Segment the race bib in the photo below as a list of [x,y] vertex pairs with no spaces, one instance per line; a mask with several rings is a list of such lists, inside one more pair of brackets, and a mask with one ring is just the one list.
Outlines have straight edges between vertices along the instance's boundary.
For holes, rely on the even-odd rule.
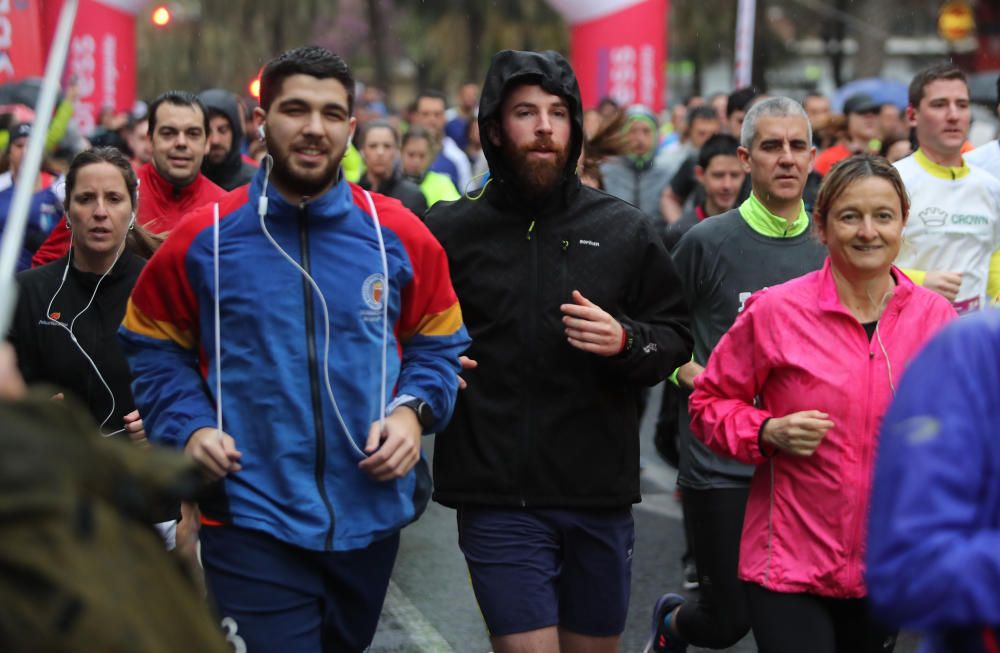
[[979,311],[981,308],[981,298],[977,296],[969,299],[953,303],[953,306],[958,314],[962,315],[973,312]]

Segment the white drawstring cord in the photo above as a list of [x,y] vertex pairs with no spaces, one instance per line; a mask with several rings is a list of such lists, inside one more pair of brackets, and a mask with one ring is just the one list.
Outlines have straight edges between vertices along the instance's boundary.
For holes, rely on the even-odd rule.
[[[338,421],[352,449],[363,459],[368,456],[357,444],[343,417],[335,398],[330,377],[329,353],[330,347],[330,317],[326,300],[320,288],[312,276],[281,247],[267,229],[265,221],[268,206],[267,191],[269,176],[274,163],[269,154],[265,159],[265,174],[260,197],[258,203],[258,215],[261,228],[265,236],[281,255],[299,271],[310,285],[318,297],[324,320],[324,378],[327,394]],[[380,430],[384,429],[385,409],[385,390],[387,383],[388,313],[389,291],[389,283],[387,257],[377,213],[370,195],[365,191],[376,229],[379,246],[385,286],[383,294],[382,372],[381,376],[380,413],[379,420]]]
[[216,406],[217,439],[221,442],[223,430],[222,413],[222,381],[220,299],[221,292],[220,283],[219,247],[220,235],[220,226],[219,205],[216,201],[213,212],[213,251],[214,273],[214,291],[215,295],[214,306],[214,323],[216,382],[215,386]]
[[367,201],[373,220],[379,244],[379,248],[385,286],[383,291],[382,312],[383,334],[381,352],[381,367],[382,371],[380,389],[379,433],[384,433],[384,424],[386,412],[387,354],[389,288],[388,267],[386,250],[377,211],[370,193],[366,190],[362,189]]

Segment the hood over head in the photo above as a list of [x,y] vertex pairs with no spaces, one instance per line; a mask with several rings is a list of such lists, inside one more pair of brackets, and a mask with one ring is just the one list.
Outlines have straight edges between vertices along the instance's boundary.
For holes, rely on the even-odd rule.
[[241,116],[241,109],[238,99],[233,93],[221,88],[212,88],[204,91],[197,95],[209,112],[209,119],[213,114],[220,113],[227,117],[233,133],[233,143],[226,157],[220,165],[214,167],[208,160],[207,152],[202,168],[208,178],[213,178],[216,172],[238,170],[242,163],[241,154],[241,147],[244,137]]
[[493,56],[482,90],[478,116],[483,151],[489,165],[491,176],[497,183],[503,184],[509,180],[511,172],[499,148],[492,143],[489,136],[493,124],[499,125],[503,101],[512,89],[523,84],[537,84],[550,93],[561,96],[567,103],[572,120],[572,130],[570,146],[563,178],[565,182],[576,178],[576,169],[583,142],[582,104],[579,87],[573,70],[568,61],[556,51],[539,52],[503,50]]

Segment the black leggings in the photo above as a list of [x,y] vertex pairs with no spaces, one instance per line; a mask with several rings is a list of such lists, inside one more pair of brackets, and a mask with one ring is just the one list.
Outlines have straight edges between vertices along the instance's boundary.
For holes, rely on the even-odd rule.
[[754,635],[760,653],[799,653],[806,650],[812,653],[891,653],[895,645],[895,632],[872,622],[866,599],[835,599],[811,594],[774,592],[754,583],[744,583]]
[[688,600],[678,611],[676,621],[677,631],[684,640],[695,646],[718,649],[731,647],[746,635],[751,626],[742,584],[737,575],[741,535],[748,488],[700,490],[682,488],[682,498],[685,519],[690,527],[695,559],[700,584],[698,600]]

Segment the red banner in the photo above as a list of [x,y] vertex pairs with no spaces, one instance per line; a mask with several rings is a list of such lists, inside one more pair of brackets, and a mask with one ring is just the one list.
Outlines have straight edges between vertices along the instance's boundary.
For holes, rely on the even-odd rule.
[[[75,78],[78,92],[73,120],[82,134],[89,134],[97,123],[101,110],[106,107],[119,111],[130,110],[136,98],[136,65],[135,20],[133,13],[122,7],[124,3],[93,0],[81,0],[73,29],[64,74],[63,85]],[[62,0],[44,0],[43,5],[43,27],[46,51],[51,43],[62,5]]]
[[604,0],[599,3],[561,0],[554,2],[571,24],[571,61],[579,81],[585,107],[594,107],[602,97],[611,97],[621,105],[642,104],[657,112],[663,107],[667,30],[667,0]]
[[0,0],[0,83],[18,80],[23,78],[42,75],[44,71],[43,51],[41,45],[41,30],[37,2],[33,0]]

